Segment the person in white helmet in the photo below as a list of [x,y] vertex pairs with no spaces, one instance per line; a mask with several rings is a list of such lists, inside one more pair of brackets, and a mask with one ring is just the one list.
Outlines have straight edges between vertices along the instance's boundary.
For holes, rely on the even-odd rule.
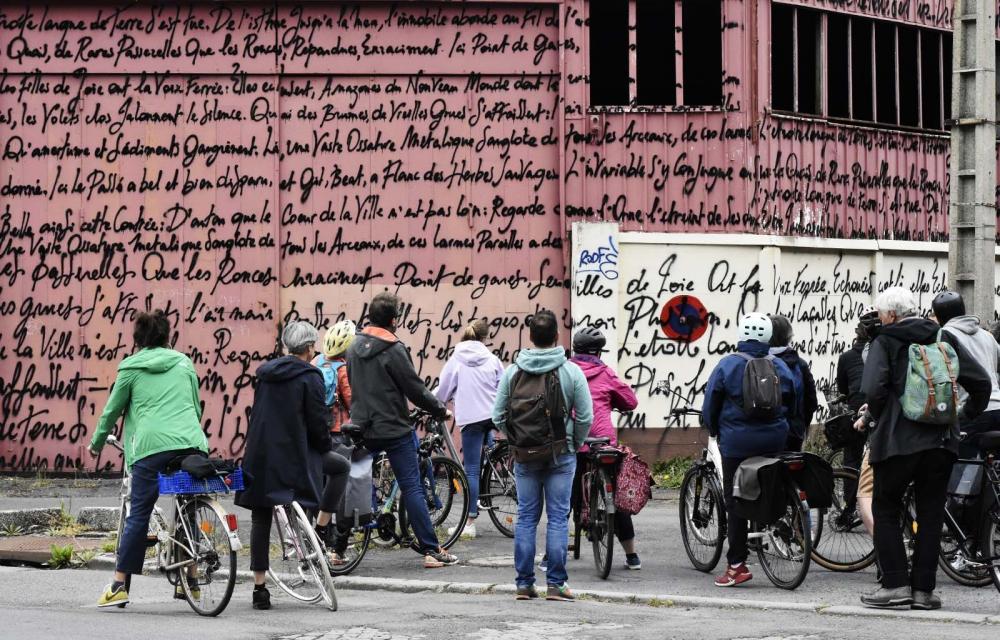
[[[769,354],[769,341],[772,335],[772,322],[766,314],[752,313],[740,318],[738,351],[725,356],[713,370],[707,384],[701,418],[711,434],[717,438],[722,457],[724,492],[728,515],[728,535],[727,570],[714,581],[717,587],[728,587],[738,585],[753,578],[746,564],[749,553],[747,545],[748,523],[734,515],[733,478],[738,467],[746,458],[784,450],[789,430],[787,415],[788,408],[796,406],[795,380],[791,371],[783,361]],[[772,365],[780,386],[782,402],[770,416],[751,415],[745,410],[743,399],[744,372],[750,362],[756,359],[764,359]]]

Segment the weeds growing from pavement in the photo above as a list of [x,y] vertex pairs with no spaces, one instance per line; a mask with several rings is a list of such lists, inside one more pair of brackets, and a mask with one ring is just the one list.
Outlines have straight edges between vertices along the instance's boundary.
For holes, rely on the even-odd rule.
[[654,463],[652,469],[653,478],[658,486],[673,489],[679,489],[685,473],[690,469],[694,462],[694,458],[688,457],[674,457]]

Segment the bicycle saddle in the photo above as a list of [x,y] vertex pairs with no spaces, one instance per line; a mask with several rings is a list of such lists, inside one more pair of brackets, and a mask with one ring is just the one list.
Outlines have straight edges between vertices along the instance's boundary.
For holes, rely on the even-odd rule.
[[978,447],[984,451],[995,451],[1000,450],[1000,431],[991,431],[980,434],[976,437]]
[[598,438],[585,438],[584,443],[589,446],[597,445],[602,444],[606,444],[610,443],[611,437],[600,437]]

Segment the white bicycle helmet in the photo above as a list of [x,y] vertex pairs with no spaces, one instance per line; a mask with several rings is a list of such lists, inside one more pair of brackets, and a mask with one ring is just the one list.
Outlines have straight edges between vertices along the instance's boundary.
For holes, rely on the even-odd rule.
[[324,355],[328,358],[334,358],[344,354],[353,341],[356,334],[356,324],[348,319],[335,324],[327,331],[324,341]]
[[768,344],[772,336],[772,324],[770,318],[766,315],[762,313],[750,313],[740,318],[738,327],[739,329],[739,337],[741,341],[756,341]]

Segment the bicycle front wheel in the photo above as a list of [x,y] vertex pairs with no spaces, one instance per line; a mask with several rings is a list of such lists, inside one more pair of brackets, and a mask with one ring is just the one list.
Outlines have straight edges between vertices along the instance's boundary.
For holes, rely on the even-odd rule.
[[595,565],[599,577],[606,580],[610,573],[613,557],[615,528],[613,494],[607,491],[607,487],[611,485],[607,472],[601,468],[594,476],[599,486],[591,486],[590,497],[590,528],[589,533],[593,548]]
[[980,538],[981,551],[983,559],[987,566],[990,577],[996,589],[1000,592],[1000,524],[998,520],[999,514],[992,510],[985,515]]
[[[846,499],[844,486],[856,486],[858,475],[853,469],[841,468],[834,471],[833,506],[826,510],[812,510],[810,516],[814,533],[812,559],[821,566],[831,571],[844,572],[856,571],[866,568],[875,562],[875,553],[873,540],[864,527],[854,508],[847,510],[847,505],[855,501]],[[818,535],[817,531],[822,531],[822,535]]]
[[507,442],[499,442],[484,462],[484,466],[480,489],[481,503],[488,511],[489,517],[498,530],[507,537],[513,538],[517,515],[517,495],[512,456]]
[[[468,517],[470,495],[467,477],[462,466],[450,458],[442,456],[435,456],[427,460],[421,460],[421,482],[427,502],[428,513],[441,547],[448,549],[456,543],[461,535]],[[420,542],[412,531],[412,521],[414,514],[407,513],[399,520],[406,534],[412,537],[411,547],[418,552],[424,551]]]
[[[366,554],[373,536],[374,525],[366,525],[359,527],[355,527],[349,532],[343,534],[338,533],[338,543],[334,548],[343,563],[337,564],[331,563],[331,571],[333,575],[348,575],[358,566]],[[342,534],[346,540],[340,540]]]
[[232,595],[236,578],[237,553],[221,508],[215,501],[209,498],[198,497],[182,503],[174,530],[175,550],[180,561],[186,559],[194,561],[178,570],[178,578],[188,603],[195,612],[203,616],[217,616],[227,607]]
[[711,467],[700,465],[688,470],[681,484],[679,514],[681,534],[687,556],[696,570],[710,573],[717,565],[721,557],[726,534],[726,518],[722,491]]
[[770,581],[777,587],[790,590],[797,588],[804,580],[809,568],[812,543],[809,511],[805,502],[799,496],[797,488],[792,485],[787,488],[787,495],[785,511],[777,522],[761,529],[757,549],[759,562]]

